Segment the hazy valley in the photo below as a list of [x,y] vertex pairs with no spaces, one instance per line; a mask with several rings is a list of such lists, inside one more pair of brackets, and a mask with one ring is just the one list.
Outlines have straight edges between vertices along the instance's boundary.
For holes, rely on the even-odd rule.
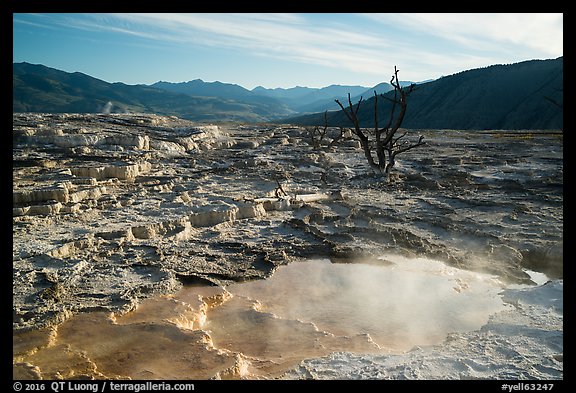
[[[13,112],[75,113],[145,113],[177,116],[187,120],[217,123],[230,122],[264,123],[271,122],[304,125],[324,125],[324,111],[328,111],[328,122],[330,126],[350,127],[347,119],[338,109],[335,99],[345,102],[349,93],[354,104],[362,97],[364,102],[359,111],[362,127],[371,127],[373,123],[373,102],[374,90],[379,94],[393,94],[391,84],[384,82],[373,87],[332,85],[322,88],[295,87],[288,89],[267,89],[260,87],[249,90],[234,84],[196,80],[178,83],[158,82],[151,85],[128,85],[121,83],[108,83],[78,72],[68,73],[40,65],[13,63]],[[563,129],[562,107],[563,101],[563,57],[547,60],[532,60],[514,64],[493,66],[462,72],[435,80],[419,83],[410,96],[410,107],[403,125],[407,128],[483,130],[500,129]],[[383,119],[390,107],[381,106],[379,110]],[[384,79],[390,78],[383,69]],[[401,82],[405,86],[412,82]]]

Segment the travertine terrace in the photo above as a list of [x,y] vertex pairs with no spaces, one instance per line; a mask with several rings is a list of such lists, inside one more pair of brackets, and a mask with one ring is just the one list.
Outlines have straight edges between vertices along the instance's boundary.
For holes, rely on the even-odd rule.
[[445,131],[427,132],[428,145],[409,154],[398,166],[396,180],[389,185],[369,175],[355,140],[330,152],[312,150],[307,132],[302,128],[283,126],[202,125],[171,117],[136,115],[14,114],[13,141],[13,200],[14,328],[19,329],[44,325],[77,312],[96,309],[128,310],[153,293],[174,291],[184,283],[221,283],[267,277],[276,267],[298,257],[323,256],[343,260],[369,257],[384,249],[435,257],[459,266],[499,273],[513,280],[526,280],[519,267],[546,266],[552,277],[561,273],[562,241],[562,145],[559,136],[528,137],[524,134],[484,133]]
[[[563,206],[563,150],[561,134],[532,132],[421,130],[427,144],[400,157],[390,182],[370,174],[357,141],[349,139],[332,149],[313,149],[307,129],[288,125],[199,124],[172,117],[138,114],[13,114],[13,326],[15,334],[57,325],[77,314],[91,323],[90,311],[104,311],[124,319],[146,299],[175,293],[187,284],[221,286],[269,277],[279,266],[309,258],[327,258],[335,262],[380,263],[378,257],[390,251],[402,256],[432,258],[459,268],[493,274],[510,283],[530,283],[526,269],[542,272],[553,278],[562,278]],[[224,358],[221,367],[241,367],[242,359]],[[194,342],[205,342],[203,335],[199,333]],[[201,378],[215,374],[211,368]]]

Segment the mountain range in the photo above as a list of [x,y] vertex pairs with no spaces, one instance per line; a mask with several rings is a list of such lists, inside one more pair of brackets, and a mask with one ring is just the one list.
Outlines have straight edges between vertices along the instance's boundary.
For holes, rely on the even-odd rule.
[[193,96],[216,97],[221,97],[243,102],[272,106],[285,110],[299,113],[306,112],[316,112],[317,107],[321,110],[325,110],[324,106],[333,104],[335,99],[350,92],[356,93],[363,92],[368,88],[360,86],[349,86],[333,85],[321,88],[298,87],[285,89],[280,88],[269,89],[259,86],[250,91],[238,85],[219,82],[205,82],[200,79],[187,82],[175,83],[160,81],[149,86],[169,91]]
[[99,113],[106,109],[112,112],[146,112],[167,115],[173,115],[192,120],[213,122],[221,121],[260,122],[287,116],[296,112],[283,107],[232,100],[227,97],[192,96],[145,85],[129,85],[122,83],[109,83],[78,72],[69,73],[41,65],[35,65],[27,63],[13,63],[13,112],[50,112]]
[[[556,59],[542,60],[532,60],[506,65],[496,65],[465,71],[416,86],[408,98],[408,104],[402,127],[410,129],[450,129],[483,130],[493,129],[510,130],[524,129],[528,130],[545,129],[559,130],[563,128],[563,56]],[[326,121],[331,126],[353,126],[341,110],[327,112],[326,120],[323,112],[283,119],[282,122],[300,125],[323,125]],[[367,96],[358,109],[357,116],[362,127],[374,127],[374,94]],[[391,100],[379,99],[378,119],[389,119],[391,108]],[[339,100],[347,107],[347,96]],[[392,99],[393,92],[388,92],[384,96]],[[351,100],[355,105],[358,100]]]
[[[160,81],[150,85],[129,85],[122,83],[109,83],[78,72],[70,73],[41,65],[25,63],[13,63],[13,112],[57,112],[96,113],[105,111],[116,112],[148,112],[166,115],[173,115],[196,121],[217,122],[231,121],[252,123],[263,122],[292,123],[302,125],[324,124],[324,112],[328,111],[329,125],[349,126],[348,121],[337,105],[335,99],[346,102],[349,93],[354,103],[364,97],[358,115],[363,126],[370,127],[374,117],[372,112],[374,91],[380,94],[393,94],[391,84],[384,82],[373,87],[332,85],[322,88],[301,87],[268,89],[260,86],[249,90],[238,85],[220,82],[205,82],[199,79],[178,83]],[[498,65],[465,71],[438,79],[419,83],[409,97],[407,114],[403,124],[407,128],[502,129],[560,129],[563,125],[562,109],[563,97],[563,57],[547,60],[533,60],[507,65]],[[386,116],[386,105],[381,105],[382,116]],[[413,82],[400,82],[405,87]]]

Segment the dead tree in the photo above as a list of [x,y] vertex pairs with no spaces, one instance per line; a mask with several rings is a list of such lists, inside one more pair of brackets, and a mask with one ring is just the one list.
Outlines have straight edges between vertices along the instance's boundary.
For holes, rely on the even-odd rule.
[[322,129],[317,125],[313,127],[307,127],[308,132],[310,137],[310,141],[312,145],[314,150],[320,149],[323,140],[327,133],[328,126],[327,121],[327,110],[324,114],[324,125]]
[[[378,111],[378,94],[374,90],[374,130],[373,134],[374,140],[370,140],[371,135],[368,131],[361,128],[359,120],[357,116],[362,100],[362,96],[355,106],[351,102],[350,94],[348,94],[348,108],[345,108],[339,100],[335,100],[350,121],[354,127],[351,131],[359,138],[362,149],[369,165],[375,173],[385,175],[388,180],[391,169],[395,166],[395,159],[398,154],[402,153],[424,144],[423,140],[423,136],[420,135],[417,142],[412,142],[402,139],[407,135],[407,131],[398,136],[396,134],[400,128],[405,116],[407,105],[407,98],[414,89],[414,83],[407,88],[403,88],[400,84],[398,77],[398,69],[395,67],[390,83],[394,89],[393,99],[380,93],[380,97],[391,102],[390,116],[385,126],[381,128],[379,126]],[[373,148],[376,151],[376,161],[373,155]]]
[[[322,146],[324,140],[328,134],[328,130],[327,111],[325,111],[324,116],[324,124],[322,128],[318,125],[311,127],[307,127],[308,132],[310,139],[312,145],[314,150],[320,150]],[[339,129],[339,134],[334,137],[327,145],[325,150],[329,150],[338,144],[344,137],[344,130],[341,126]]]

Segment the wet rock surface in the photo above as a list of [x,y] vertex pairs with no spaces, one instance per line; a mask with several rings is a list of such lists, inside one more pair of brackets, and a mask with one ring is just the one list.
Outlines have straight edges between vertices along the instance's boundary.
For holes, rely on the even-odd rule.
[[304,360],[296,367],[282,375],[282,379],[292,379],[389,380],[470,380],[474,383],[479,380],[563,380],[563,280],[554,280],[539,286],[519,289],[508,289],[503,292],[503,300],[514,307],[494,314],[481,329],[469,332],[449,334],[442,346],[417,346],[401,354],[375,354],[369,355],[347,352],[335,352],[327,356]]
[[[562,278],[563,206],[563,137],[553,133],[502,132],[422,131],[428,144],[399,156],[391,183],[371,174],[355,141],[328,151],[313,149],[305,128],[271,125],[203,125],[172,117],[132,115],[13,114],[13,326],[15,331],[48,328],[66,320],[72,315],[92,311],[127,313],[148,297],[177,292],[184,284],[225,284],[268,277],[279,266],[300,258],[327,257],[334,262],[366,261],[387,251],[408,256],[427,256],[460,268],[495,274],[514,284],[531,282],[524,269],[540,271],[552,278]],[[23,372],[34,373],[33,368],[22,365]]]

